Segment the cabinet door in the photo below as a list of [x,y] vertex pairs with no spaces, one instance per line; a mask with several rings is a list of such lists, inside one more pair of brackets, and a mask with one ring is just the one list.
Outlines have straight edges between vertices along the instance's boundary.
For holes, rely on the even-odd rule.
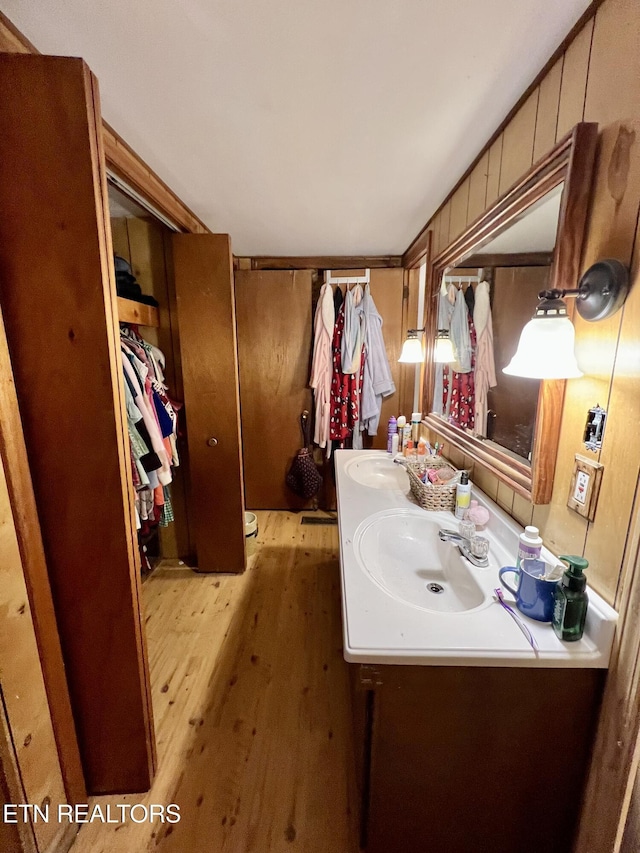
[[106,205],[106,186],[97,82],[81,59],[6,54],[0,58],[0,297],[65,664],[87,786],[90,793],[141,791],[150,787],[154,765],[154,740],[136,550],[129,450],[124,411],[111,242]]
[[191,522],[194,531],[198,570],[202,572],[242,572],[246,566],[244,524],[244,506],[233,267],[229,235],[204,235],[178,234],[173,236],[173,253],[185,406],[188,436],[192,515]]

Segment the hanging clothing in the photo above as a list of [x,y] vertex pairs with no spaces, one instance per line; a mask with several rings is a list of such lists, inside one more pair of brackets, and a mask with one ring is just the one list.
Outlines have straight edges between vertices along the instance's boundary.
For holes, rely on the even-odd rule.
[[383,398],[392,395],[396,389],[392,376],[382,332],[383,320],[376,307],[368,283],[365,288],[362,303],[362,310],[364,321],[364,340],[365,358],[359,421],[359,431],[366,431],[369,436],[377,435]]
[[361,359],[360,371],[356,374],[347,374],[342,372],[342,339],[344,331],[345,307],[342,303],[337,315],[332,344],[333,367],[331,391],[330,440],[344,441],[351,437],[359,419],[359,401],[365,361]]
[[[452,284],[445,292],[440,292],[438,300],[438,330],[449,331],[454,308],[456,292],[455,288]],[[445,414],[447,396],[444,395],[444,369],[446,365],[442,363],[435,363],[435,375],[433,405],[433,413],[441,415]]]
[[475,414],[475,385],[473,367],[475,360],[474,350],[476,337],[472,317],[468,313],[467,318],[471,348],[471,361],[472,369],[468,372],[457,372],[453,370],[444,370],[444,380],[445,390],[448,395],[447,407],[450,422],[464,429],[473,430]]
[[[161,351],[143,339],[129,327],[121,327],[120,337],[124,392],[129,439],[132,477],[135,493],[135,507],[136,525],[142,537],[161,524],[167,524],[174,519],[169,488],[172,478],[171,467],[179,464],[176,441],[178,404],[173,405],[168,396],[164,377],[165,359]],[[145,558],[141,543],[141,557]]]
[[347,289],[344,306],[344,328],[341,346],[341,360],[343,373],[356,374],[360,371],[364,333],[364,323],[362,306],[363,290],[359,283],[352,289]]
[[332,341],[335,324],[335,316],[334,297],[331,285],[323,284],[316,308],[314,323],[314,342],[310,381],[310,386],[314,391],[315,413],[314,441],[320,448],[326,448],[329,437],[329,429],[331,410],[331,386],[333,361],[332,350]]
[[469,330],[469,313],[464,295],[462,290],[458,290],[456,295],[454,308],[450,323],[450,334],[456,359],[453,365],[453,370],[458,373],[467,373],[471,371],[472,353],[472,348]]
[[493,344],[493,335],[489,285],[485,280],[477,285],[475,296],[475,304],[473,317],[477,339],[475,363],[475,433],[486,437],[487,427],[488,407],[487,402],[489,389],[497,385]]

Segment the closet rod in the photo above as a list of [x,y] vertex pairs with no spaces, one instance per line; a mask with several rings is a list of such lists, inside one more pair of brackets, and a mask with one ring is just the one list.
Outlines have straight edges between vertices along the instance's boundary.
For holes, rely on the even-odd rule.
[[169,219],[162,213],[143,196],[134,189],[111,170],[107,168],[107,181],[142,207],[174,232],[180,232],[182,229]]
[[332,276],[330,270],[325,270],[325,283],[328,284],[370,284],[370,269],[365,269],[365,276]]

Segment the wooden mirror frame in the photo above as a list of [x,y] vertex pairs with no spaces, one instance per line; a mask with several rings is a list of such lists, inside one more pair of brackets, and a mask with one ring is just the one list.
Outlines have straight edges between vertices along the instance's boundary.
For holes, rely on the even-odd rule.
[[[513,490],[536,504],[547,504],[551,500],[564,395],[565,380],[541,380],[533,439],[531,464],[518,459],[482,438],[478,437],[432,413],[435,374],[433,356],[437,317],[437,303],[442,275],[446,267],[453,268],[479,244],[495,236],[553,188],[564,182],[555,248],[553,252],[549,288],[575,288],[579,279],[582,249],[597,140],[597,123],[579,123],[511,188],[431,262],[428,273],[429,300],[425,336],[425,378],[423,388],[423,411],[428,413],[422,422],[431,430],[490,471]],[[573,303],[569,302],[570,316]]]

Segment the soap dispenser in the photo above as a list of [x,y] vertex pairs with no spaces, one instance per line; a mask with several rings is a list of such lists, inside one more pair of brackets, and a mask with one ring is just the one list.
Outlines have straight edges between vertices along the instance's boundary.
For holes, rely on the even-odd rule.
[[570,555],[558,557],[568,566],[557,585],[554,595],[554,606],[552,623],[554,631],[559,639],[566,641],[577,641],[582,638],[588,605],[588,595],[586,589],[586,579],[583,573],[589,564],[585,558],[578,556]]

